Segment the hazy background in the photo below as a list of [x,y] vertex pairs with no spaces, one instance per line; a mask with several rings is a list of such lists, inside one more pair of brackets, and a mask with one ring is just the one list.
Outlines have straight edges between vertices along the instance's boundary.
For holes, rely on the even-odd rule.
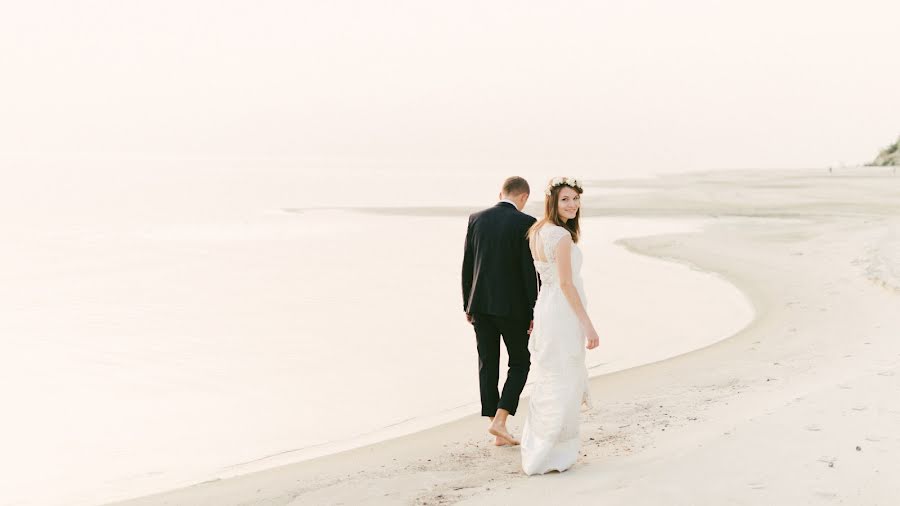
[[[532,212],[540,213],[543,183],[554,174],[594,180],[691,169],[805,167],[869,161],[900,132],[900,68],[897,64],[899,3],[892,1],[823,2],[631,0],[627,2],[447,1],[27,1],[0,0],[0,297],[0,395],[10,409],[0,420],[2,504],[74,505],[143,494],[245,470],[244,464],[270,465],[269,456],[297,460],[298,450],[335,451],[396,430],[417,430],[461,410],[477,410],[477,363],[471,330],[462,317],[458,275],[466,224],[465,209],[494,204],[502,178],[516,172],[532,181]],[[609,338],[596,373],[672,356],[728,335],[750,318],[737,290],[687,268],[629,254],[612,243],[621,236],[673,232],[658,222],[612,219],[585,220],[586,287]],[[398,216],[334,210],[364,206],[451,206],[447,216],[416,209]],[[590,200],[615,191],[592,183]]]
[[4,2],[0,10],[0,162],[32,160],[154,159],[212,159],[271,160],[299,167],[393,167],[566,166],[579,175],[599,166],[624,171],[652,166],[667,170],[748,167],[805,167],[869,161],[900,132],[900,68],[897,64],[899,3],[893,0],[817,1],[755,0],[751,2],[643,0],[613,2],[455,1],[133,1]]

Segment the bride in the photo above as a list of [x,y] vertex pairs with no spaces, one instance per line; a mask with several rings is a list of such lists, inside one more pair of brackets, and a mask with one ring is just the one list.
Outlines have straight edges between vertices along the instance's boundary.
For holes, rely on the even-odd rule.
[[580,273],[582,254],[577,245],[579,237],[580,197],[584,189],[577,179],[557,177],[551,180],[546,190],[545,215],[529,229],[530,249],[542,283],[534,310],[534,326],[529,342],[533,387],[521,442],[522,468],[529,475],[566,470],[576,462],[580,445],[579,422],[581,404],[591,407],[585,362],[585,348],[594,350],[599,344],[599,337],[585,309],[585,297]]

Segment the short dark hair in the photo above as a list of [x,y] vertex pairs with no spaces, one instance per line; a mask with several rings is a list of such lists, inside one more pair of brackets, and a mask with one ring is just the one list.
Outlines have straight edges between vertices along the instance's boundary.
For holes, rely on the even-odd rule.
[[514,176],[506,179],[503,184],[501,192],[505,195],[514,197],[523,194],[530,194],[530,188],[528,183],[523,177]]

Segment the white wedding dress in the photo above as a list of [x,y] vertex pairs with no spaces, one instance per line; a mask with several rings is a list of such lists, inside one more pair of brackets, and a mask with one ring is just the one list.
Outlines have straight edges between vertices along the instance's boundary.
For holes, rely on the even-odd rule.
[[[561,289],[555,250],[560,240],[570,234],[565,228],[546,223],[537,233],[533,245],[534,263],[540,276],[541,286],[534,310],[534,326],[528,345],[531,356],[531,367],[529,375],[533,385],[521,443],[522,467],[527,475],[542,474],[554,470],[562,472],[572,466],[577,459],[580,445],[579,425],[581,404],[591,409],[585,360],[585,337],[575,313]],[[585,307],[586,301],[580,272],[583,256],[577,245],[572,244],[571,253],[573,282]]]

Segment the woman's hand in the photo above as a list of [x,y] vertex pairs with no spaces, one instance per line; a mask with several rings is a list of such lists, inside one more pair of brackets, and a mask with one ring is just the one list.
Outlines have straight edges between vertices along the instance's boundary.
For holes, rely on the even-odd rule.
[[586,349],[591,350],[597,348],[599,345],[599,336],[595,330],[591,329],[586,335],[587,342]]

